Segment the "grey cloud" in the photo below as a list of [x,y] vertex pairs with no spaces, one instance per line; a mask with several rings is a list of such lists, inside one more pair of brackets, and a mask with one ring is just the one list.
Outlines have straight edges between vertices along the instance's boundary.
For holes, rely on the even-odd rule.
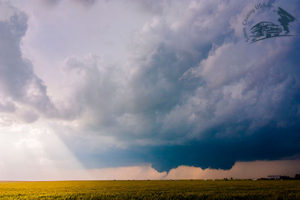
[[[144,162],[148,152],[151,157],[149,161],[164,170],[182,164],[219,168],[230,168],[236,160],[278,159],[282,156],[291,155],[298,152],[296,144],[293,140],[298,140],[299,104],[299,81],[298,58],[295,53],[299,47],[299,41],[298,37],[290,38],[276,38],[267,40],[262,43],[246,44],[231,24],[235,21],[239,21],[243,16],[239,13],[244,12],[243,7],[252,7],[254,3],[247,6],[245,2],[229,1],[211,2],[207,3],[199,2],[184,2],[185,6],[181,8],[179,16],[166,20],[166,15],[171,14],[171,10],[166,9],[162,15],[155,16],[152,21],[146,24],[137,36],[135,45],[131,52],[131,56],[125,66],[106,66],[93,61],[94,58],[74,60],[72,71],[76,70],[79,75],[79,88],[76,92],[80,114],[84,125],[99,134],[113,136],[118,140],[130,145],[144,145],[148,147],[129,148],[125,156],[121,156],[125,162],[126,158]],[[285,142],[281,147],[270,146],[274,151],[274,155],[263,149],[263,145],[269,146],[264,141],[273,133],[284,141],[283,130],[288,132]],[[211,159],[205,160],[207,147],[211,153],[206,154],[212,156],[218,155],[220,159],[218,163]],[[234,149],[239,148],[246,144],[247,139],[251,139],[251,143],[239,153],[234,154]],[[229,148],[228,144],[233,145],[229,152],[219,153],[218,146]],[[256,142],[260,143],[256,152],[250,152],[250,148],[256,148]],[[135,155],[135,150],[141,153],[145,149],[145,155]],[[180,9],[172,4],[168,7]],[[185,159],[185,153],[192,155]],[[196,157],[201,150],[201,158]],[[161,155],[160,159],[154,155]],[[222,144],[222,138],[226,139]],[[289,149],[288,143],[292,144]]]
[[0,112],[14,112],[16,108],[15,107],[14,103],[10,101],[6,101],[2,102],[0,100]]
[[125,71],[123,74],[121,70],[115,66],[107,66],[102,64],[100,58],[94,55],[90,55],[82,58],[71,57],[66,60],[66,68],[69,78],[76,81],[71,86],[77,88],[74,92],[73,100],[70,100],[70,104],[73,105],[72,108],[73,115],[79,115],[83,116],[81,122],[83,126],[102,132],[99,128],[101,127],[107,130],[103,132],[115,132],[118,120],[121,120],[123,114],[126,114],[127,107],[130,103],[130,95],[127,87]]
[[55,5],[58,3],[62,1],[63,0],[43,0],[43,2],[47,5],[52,5],[50,6]]
[[[96,65],[81,63],[80,72],[84,71],[85,82],[80,84],[82,88],[77,92],[81,100],[88,109],[91,115],[90,125],[95,126],[100,129],[107,126],[108,130],[98,132],[106,132],[115,134],[119,137],[129,140],[142,140],[152,138],[154,143],[162,140],[168,141],[173,136],[173,140],[177,141],[176,132],[180,135],[184,132],[188,131],[193,125],[189,123],[184,126],[166,131],[171,126],[164,124],[166,119],[174,109],[178,108],[185,100],[198,86],[200,82],[194,80],[188,81],[180,79],[186,70],[197,65],[201,59],[205,58],[211,46],[210,40],[195,38],[197,30],[199,35],[208,35],[201,28],[194,25],[203,22],[201,10],[210,9],[220,9],[218,6],[215,8],[211,3],[204,7],[199,4],[193,4],[190,6],[186,5],[183,15],[183,19],[177,19],[173,22],[169,22],[165,21],[164,17],[157,17],[144,26],[143,30],[139,34],[137,40],[142,42],[137,42],[133,52],[139,52],[138,54],[134,54],[126,66],[121,67]],[[228,22],[225,18],[231,16],[224,11],[224,16],[218,16],[225,21],[217,23],[215,31],[211,26],[212,32],[216,32],[220,29],[219,24],[223,27],[229,26]],[[230,10],[230,5],[220,4],[226,9]],[[150,137],[153,133],[157,134],[156,138]],[[129,73],[125,70],[134,71],[134,73]],[[209,23],[211,19],[206,17]],[[192,33],[187,31],[193,29]],[[98,71],[102,68],[102,72]]]
[[22,113],[20,113],[20,118],[21,118],[23,122],[30,123],[34,122],[40,117],[32,110],[30,111],[22,111]]
[[[111,137],[128,148],[111,150],[111,156],[93,152],[88,157],[84,154],[85,148],[76,149],[76,144],[66,140],[65,142],[84,162],[89,163],[91,158],[98,165],[97,159],[103,159],[107,165],[116,163],[121,165],[133,162],[137,164],[151,162],[156,169],[167,170],[182,164],[218,168],[230,168],[236,160],[277,159],[299,153],[299,88],[299,41],[298,37],[282,38],[275,38],[259,43],[247,45],[235,29],[241,28],[233,24],[243,18],[244,7],[251,7],[252,3],[237,1],[184,1],[180,2],[166,1],[154,9],[153,19],[147,23],[137,35],[128,56],[127,62],[120,65],[107,65],[102,63],[100,58],[94,55],[83,57],[71,57],[67,59],[65,69],[66,79],[70,81],[71,97],[67,100],[69,105],[68,110],[58,112],[47,94],[47,88],[39,78],[35,75],[30,62],[22,57],[20,49],[20,41],[26,31],[26,16],[19,12],[0,22],[0,45],[6,48],[0,48],[0,91],[16,102],[25,104],[50,117],[60,115],[66,119],[73,118],[80,125],[81,131]],[[36,113],[24,112],[22,115],[25,121],[31,122],[37,119]],[[79,1],[84,4],[91,5],[96,1]],[[7,109],[9,104],[0,104]],[[268,138],[272,138],[268,146]],[[294,11],[299,7],[295,6]],[[280,145],[275,145],[281,141]]]
[[81,4],[86,6],[90,6],[96,3],[98,1],[96,0],[74,0],[74,2],[76,2],[81,3]]
[[67,1],[77,3],[83,6],[91,6],[95,4],[96,2],[97,4],[97,0],[42,0],[42,3],[46,6],[55,6],[63,2],[63,1]]
[[[30,61],[24,58],[23,58],[20,47],[22,37],[25,35],[27,28],[27,16],[21,12],[12,7],[6,9],[11,9],[10,16],[7,16],[7,20],[0,21],[0,69],[0,88],[1,96],[9,97],[16,102],[32,106],[33,109],[36,109],[40,112],[48,116],[54,116],[56,111],[54,106],[47,95],[46,87],[43,83],[42,80],[37,77],[34,72]],[[0,4],[1,7],[6,5]]]
[[154,1],[149,0],[145,0],[139,1],[141,0],[136,0],[135,2],[140,8],[141,9],[144,11],[156,14],[162,14],[164,10],[165,6],[164,5],[166,4],[171,2],[165,1],[158,1],[154,3],[152,2]]

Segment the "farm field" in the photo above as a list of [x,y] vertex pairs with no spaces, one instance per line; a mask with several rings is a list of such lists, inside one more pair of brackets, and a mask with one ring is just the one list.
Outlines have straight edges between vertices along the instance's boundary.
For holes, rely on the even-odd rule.
[[119,199],[147,199],[151,200],[160,199],[206,199],[210,200],[215,199],[227,200],[234,199],[276,199],[280,200],[291,199],[300,199],[300,181],[292,180],[279,181],[281,180],[265,181],[237,180],[229,181],[217,180],[219,181],[189,180],[182,180],[178,181],[67,181],[33,182],[0,182],[0,199]]
[[167,199],[190,199],[203,199],[212,200],[216,199],[225,200],[237,199],[241,200],[245,199],[249,200],[270,199],[276,199],[280,200],[291,199],[300,199],[300,180],[287,180],[283,181],[277,180],[270,181],[266,180],[264,181],[238,180],[226,181],[220,180],[216,181],[208,180],[186,180],[168,181],[163,181],[70,181],[36,182],[0,182],[0,199],[88,199],[130,200],[138,200],[147,199],[151,200],[160,199],[162,200]]

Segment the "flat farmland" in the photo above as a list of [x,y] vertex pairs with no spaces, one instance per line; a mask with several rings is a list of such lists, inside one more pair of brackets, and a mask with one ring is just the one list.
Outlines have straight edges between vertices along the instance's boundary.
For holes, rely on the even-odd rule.
[[300,180],[261,180],[257,181],[247,180],[232,180],[228,181],[220,180],[212,181],[214,180],[159,180],[157,181],[62,181],[28,182],[0,182],[0,199],[85,199],[132,200],[154,200],[158,199],[163,200],[192,199],[223,200],[245,200],[276,199],[280,200],[291,199],[300,199]]

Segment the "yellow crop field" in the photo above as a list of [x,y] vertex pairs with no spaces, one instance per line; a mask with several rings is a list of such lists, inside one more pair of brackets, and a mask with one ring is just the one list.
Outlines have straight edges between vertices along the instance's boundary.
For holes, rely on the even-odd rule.
[[0,198],[4,199],[89,199],[130,200],[140,200],[145,199],[154,200],[158,199],[162,200],[169,199],[167,200],[187,199],[191,200],[196,199],[203,199],[212,200],[217,199],[226,200],[237,199],[241,200],[246,199],[260,200],[261,199],[279,199],[283,200],[288,199],[300,199],[300,181],[294,180],[284,180],[286,181],[274,180],[270,181],[266,180],[262,181],[240,180],[225,181],[221,180],[216,181],[208,180],[181,180],[175,181],[170,180],[166,181],[66,181],[32,182],[0,182]]

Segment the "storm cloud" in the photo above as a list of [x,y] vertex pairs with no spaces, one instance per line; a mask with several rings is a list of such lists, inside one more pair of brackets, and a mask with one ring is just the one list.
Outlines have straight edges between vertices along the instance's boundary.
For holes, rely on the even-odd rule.
[[[139,14],[146,11],[145,23],[134,32],[126,51],[119,62],[109,62],[95,52],[83,55],[69,54],[58,71],[59,75],[54,78],[66,92],[55,91],[57,96],[63,96],[65,106],[55,105],[47,91],[48,86],[34,72],[31,62],[22,57],[20,49],[20,42],[27,29],[27,16],[22,13],[11,16],[0,23],[0,53],[0,83],[1,95],[6,95],[8,100],[0,101],[0,112],[15,112],[14,102],[20,102],[30,106],[43,116],[44,120],[51,121],[54,115],[62,122],[54,129],[68,147],[87,168],[128,166],[150,164],[159,171],[167,171],[182,165],[194,166],[203,168],[230,169],[236,161],[277,160],[300,154],[300,103],[299,36],[300,30],[298,20],[290,24],[296,36],[290,37],[276,37],[250,44],[244,40],[243,21],[248,12],[259,2],[229,0],[227,1],[163,1],[157,4],[148,1],[130,2]],[[275,1],[272,6],[284,8],[298,19],[300,6],[297,1]],[[79,1],[93,7],[90,12],[103,4],[118,4],[114,2]],[[28,117],[28,122],[36,120],[34,116],[23,115]],[[109,138],[107,143],[102,138]],[[123,38],[117,34],[116,38]]]

